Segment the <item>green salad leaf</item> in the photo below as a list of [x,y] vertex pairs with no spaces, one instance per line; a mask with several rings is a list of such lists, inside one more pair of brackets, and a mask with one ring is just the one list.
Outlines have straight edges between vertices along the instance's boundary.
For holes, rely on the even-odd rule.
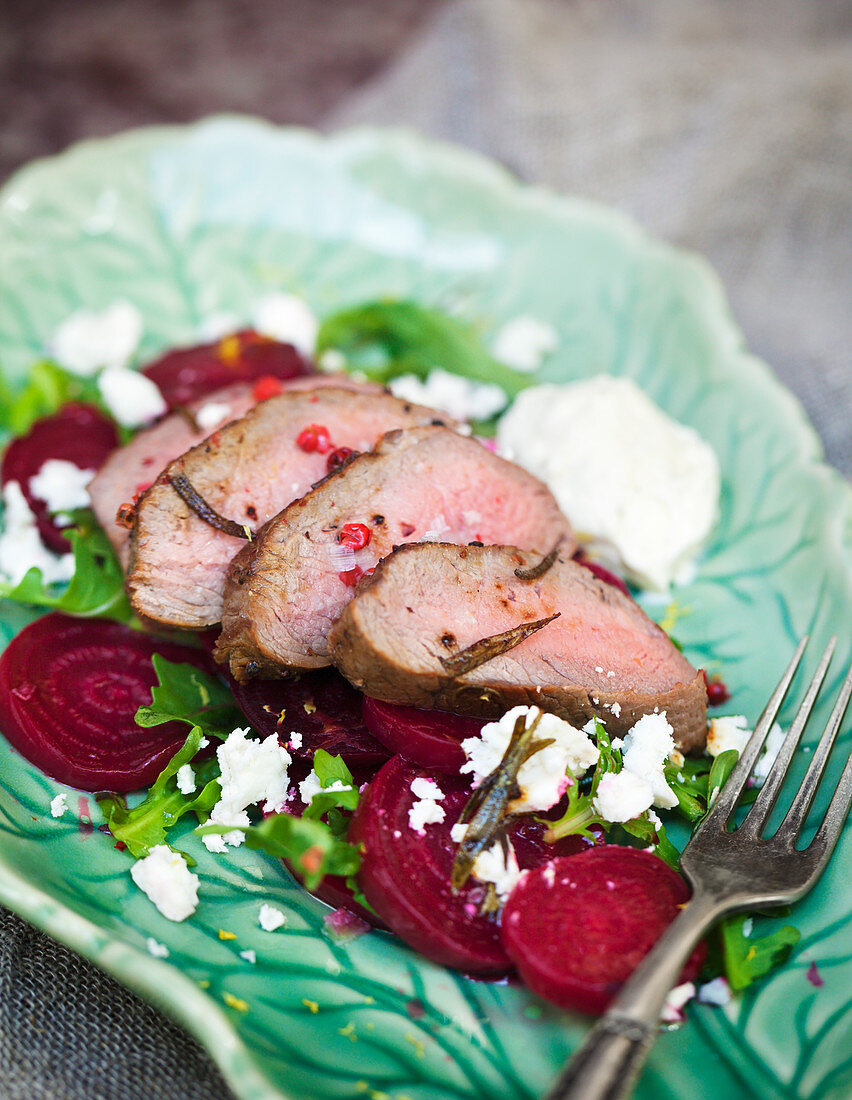
[[0,582],[0,598],[20,603],[61,611],[73,616],[109,618],[132,625],[137,621],[124,590],[124,575],[105,534],[90,513],[82,512],[77,526],[68,532],[74,556],[74,573],[67,586],[47,585],[43,581],[41,570],[36,567],[30,569],[17,585]]
[[286,813],[271,814],[259,823],[235,830],[226,826],[205,826],[195,831],[201,835],[238,831],[242,831],[248,848],[262,851],[275,858],[288,860],[308,889],[315,889],[325,875],[351,876],[356,873],[360,865],[360,854],[357,848],[334,834],[327,824],[304,816],[300,818]]
[[229,688],[215,677],[188,663],[174,663],[155,653],[152,661],[159,683],[152,688],[152,703],[138,707],[135,717],[136,724],[146,728],[174,720],[180,720],[202,729],[204,735],[224,739],[236,728],[246,724],[244,717],[239,709]]
[[200,726],[193,726],[183,746],[172,758],[160,774],[141,803],[130,809],[124,797],[113,792],[98,796],[97,801],[109,830],[116,840],[125,844],[129,852],[136,858],[142,858],[155,846],[166,842],[167,831],[188,812],[194,812],[200,821],[205,821],[220,795],[218,763],[214,757],[193,764],[196,780],[196,792],[188,796],[178,789],[176,776],[182,766],[191,762],[200,749],[204,733]]
[[33,365],[22,388],[14,390],[6,378],[0,375],[0,429],[15,435],[23,434],[39,419],[57,412],[64,404],[73,401],[80,401],[97,406],[110,415],[105,407],[95,380],[91,378],[82,378],[69,372],[50,360],[40,360]]
[[751,918],[741,915],[728,918],[721,922],[719,929],[722,957],[726,977],[732,989],[739,991],[744,989],[784,962],[801,938],[801,933],[794,926],[785,925],[764,936],[754,938],[746,934],[746,926],[751,927]]
[[405,300],[376,300],[330,315],[321,324],[317,340],[317,354],[333,349],[344,354],[349,369],[360,370],[375,380],[385,383],[396,376],[411,373],[424,378],[433,368],[440,367],[478,382],[497,384],[512,398],[530,383],[530,378],[500,363],[490,355],[472,327],[442,312]]
[[336,836],[345,836],[348,825],[348,819],[341,811],[352,812],[358,806],[359,792],[352,775],[341,756],[333,756],[323,749],[317,749],[314,754],[313,769],[323,789],[314,795],[302,817],[312,820],[318,820],[327,816],[329,826]]

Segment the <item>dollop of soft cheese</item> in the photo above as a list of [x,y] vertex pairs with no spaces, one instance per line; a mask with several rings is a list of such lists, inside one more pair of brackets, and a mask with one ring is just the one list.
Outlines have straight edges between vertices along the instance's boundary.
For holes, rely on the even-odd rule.
[[505,408],[508,398],[502,387],[492,383],[479,383],[439,368],[430,371],[425,381],[412,374],[398,376],[389,383],[390,392],[397,398],[444,411],[457,420],[486,420]]
[[198,903],[199,877],[190,871],[184,858],[180,853],[174,852],[164,843],[151,848],[147,856],[135,862],[131,868],[131,874],[134,881],[167,919],[174,921],[182,921],[194,912]]
[[661,591],[687,572],[716,520],[720,487],[719,463],[712,448],[692,429],[669,418],[629,379],[600,376],[566,385],[543,385],[524,390],[499,422],[498,437],[499,450],[547,483],[581,539],[604,555],[610,555],[638,584]]
[[287,923],[287,916],[283,911],[267,903],[263,903],[260,908],[258,918],[259,925],[265,931],[272,932],[283,926]]
[[61,365],[71,372],[84,377],[92,376],[103,368],[124,366],[135,353],[142,335],[143,327],[142,316],[138,308],[128,301],[120,300],[100,311],[80,309],[71,314],[58,328],[49,344],[49,350]]
[[121,425],[131,428],[138,427],[150,422],[167,411],[167,404],[155,383],[143,374],[124,367],[109,367],[98,376],[98,387],[102,397],[110,412]]
[[49,584],[69,581],[74,572],[74,554],[55,555],[44,546],[40,538],[35,518],[17,481],[10,481],[3,487],[2,496],[4,507],[2,536],[0,534],[0,576],[16,586],[31,568],[40,568],[44,584]]
[[[248,737],[250,729],[235,729],[216,751],[221,773],[220,783],[221,795],[210,815],[209,823],[224,826],[248,826],[250,822],[247,807],[263,802],[263,812],[279,812],[283,807],[287,799],[289,754],[280,744],[276,734],[271,734],[261,742]],[[244,840],[244,834],[237,829],[224,835],[212,834],[203,836],[204,844],[212,851],[224,851],[226,845],[239,846]]]
[[468,759],[459,771],[473,774],[475,787],[499,765],[508,747],[517,719],[524,715],[526,729],[540,716],[534,740],[553,740],[551,744],[536,752],[521,765],[517,776],[522,795],[509,803],[508,812],[517,813],[546,810],[556,804],[565,792],[568,782],[567,773],[577,777],[598,761],[599,750],[587,735],[555,715],[541,712],[537,707],[518,706],[507,712],[499,721],[485,724],[482,728],[480,736],[463,740],[460,744]]
[[262,334],[285,343],[291,344],[304,355],[311,355],[314,350],[319,327],[318,320],[304,299],[291,294],[280,292],[271,292],[257,302],[253,311],[253,324],[256,330]]
[[665,808],[672,808],[677,805],[677,797],[666,781],[664,771],[665,763],[674,750],[673,731],[665,712],[643,715],[624,738],[622,746],[622,772],[605,774],[600,781],[594,803],[596,811],[608,822],[622,822],[633,820],[654,805]]
[[522,315],[509,320],[497,331],[492,344],[492,353],[496,359],[517,370],[525,372],[535,371],[540,365],[545,356],[555,351],[558,344],[558,336],[553,326],[529,315]]
[[91,503],[87,487],[95,474],[95,469],[82,469],[72,462],[59,459],[47,459],[29,482],[29,489],[32,495],[45,502],[50,513],[68,512],[76,509],[89,507]]

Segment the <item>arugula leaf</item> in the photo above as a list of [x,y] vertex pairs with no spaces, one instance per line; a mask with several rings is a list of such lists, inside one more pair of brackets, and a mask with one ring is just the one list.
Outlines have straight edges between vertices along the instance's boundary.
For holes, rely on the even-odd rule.
[[713,761],[708,778],[707,806],[710,807],[732,772],[739,758],[739,752],[735,749],[728,749],[716,756]]
[[323,789],[338,783],[345,789],[339,790],[323,790],[314,794],[310,804],[302,816],[310,820],[320,820],[323,816],[328,815],[328,824],[335,836],[345,837],[348,826],[348,818],[340,810],[354,811],[358,804],[359,792],[349,769],[340,756],[333,756],[323,749],[317,749],[314,754],[313,767]]
[[745,935],[744,928],[748,917],[743,915],[726,918],[719,927],[724,966],[728,982],[733,990],[742,990],[784,962],[801,937],[801,933],[794,926],[786,925],[765,936],[754,939]]
[[97,801],[110,831],[116,840],[124,843],[135,858],[142,858],[156,845],[165,843],[166,833],[183,815],[192,810],[200,820],[205,820],[219,798],[218,763],[214,757],[194,764],[198,794],[186,795],[178,789],[175,776],[182,766],[192,761],[198,752],[204,732],[200,726],[194,726],[181,749],[174,755],[151,787],[145,800],[130,810],[123,796],[113,793],[98,796]]
[[71,401],[83,401],[106,410],[95,380],[82,378],[65,370],[51,360],[43,360],[34,364],[22,389],[15,392],[4,377],[0,376],[0,427],[14,435],[20,435],[27,431],[36,420],[54,413],[65,404]]
[[84,518],[69,533],[75,565],[74,574],[64,591],[59,585],[44,585],[41,570],[36,567],[30,569],[17,585],[0,582],[0,597],[16,602],[54,609],[79,617],[102,617],[130,624],[137,621],[126,595],[124,587],[124,575],[104,532],[88,513],[82,513]]
[[611,825],[594,808],[593,804],[602,778],[607,773],[619,773],[622,769],[621,751],[612,748],[611,739],[603,724],[596,718],[594,722],[596,743],[599,750],[599,758],[589,784],[582,784],[585,793],[581,793],[581,785],[575,777],[570,777],[567,792],[568,805],[565,814],[557,821],[549,824],[547,839],[550,843],[569,835],[582,835],[593,841],[595,836],[589,831],[593,824],[609,829]]
[[138,707],[135,717],[136,724],[147,728],[173,720],[180,720],[202,729],[204,735],[224,739],[237,727],[245,724],[244,717],[237,706],[230,690],[217,679],[191,664],[172,662],[156,653],[151,660],[159,682],[151,689],[152,703]]
[[376,300],[329,316],[321,324],[317,340],[317,355],[332,348],[343,353],[350,368],[363,370],[369,377],[384,383],[401,374],[410,373],[424,378],[433,368],[440,367],[479,382],[497,383],[511,398],[530,384],[530,378],[501,364],[488,353],[471,327],[443,313],[406,300]]
[[[355,846],[337,837],[324,822],[279,812],[268,816],[258,824],[238,828],[244,834],[248,848],[262,851],[275,858],[285,859],[292,865],[309,890],[315,889],[325,875],[354,876],[360,865],[360,852]],[[235,831],[231,826],[205,826],[195,831],[201,835]]]

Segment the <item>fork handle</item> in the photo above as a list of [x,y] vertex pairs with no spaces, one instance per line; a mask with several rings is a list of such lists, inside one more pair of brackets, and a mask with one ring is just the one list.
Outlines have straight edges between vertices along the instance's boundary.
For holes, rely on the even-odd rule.
[[622,1100],[628,1096],[656,1038],[661,1014],[668,993],[676,984],[686,959],[703,933],[728,907],[707,895],[698,893],[681,911],[654,947],[645,957],[560,1075],[545,1100]]

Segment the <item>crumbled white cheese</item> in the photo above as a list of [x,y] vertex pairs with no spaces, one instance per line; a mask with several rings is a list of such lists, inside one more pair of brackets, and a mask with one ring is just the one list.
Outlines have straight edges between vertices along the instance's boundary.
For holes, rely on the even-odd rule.
[[256,964],[256,952],[252,949],[247,949],[239,952],[240,957],[251,964]]
[[629,379],[600,376],[566,385],[542,385],[523,390],[497,427],[499,449],[546,482],[582,540],[603,556],[609,555],[640,585],[664,591],[699,551],[716,519],[720,486],[719,463],[711,447],[692,429],[669,418]]
[[287,924],[287,916],[279,909],[264,902],[259,909],[259,925],[265,931],[272,932]]
[[100,311],[80,309],[71,314],[58,328],[49,344],[50,352],[62,366],[72,373],[85,377],[92,376],[103,368],[122,367],[129,361],[138,347],[143,331],[142,315],[136,306],[122,299]]
[[110,412],[120,424],[126,427],[138,427],[149,423],[167,411],[167,405],[159,389],[153,381],[137,371],[122,367],[109,367],[98,376],[98,387],[102,397]]
[[732,999],[732,992],[729,984],[724,976],[720,976],[699,986],[697,993],[697,1000],[701,1003],[717,1006],[726,1006]]
[[781,728],[778,723],[774,723],[770,729],[762,751],[753,769],[753,775],[756,785],[762,785],[769,773],[777,758],[786,736],[786,731]]
[[402,375],[389,382],[389,390],[397,398],[444,411],[456,420],[486,420],[504,408],[508,399],[502,388],[492,383],[479,383],[439,368],[431,370],[425,382],[413,374]]
[[156,958],[168,958],[170,953],[168,947],[152,937],[148,937],[146,941],[146,946],[149,953]]
[[51,800],[50,807],[51,816],[55,818],[59,818],[63,816],[68,809],[67,802],[68,795],[64,792],[58,794]]
[[536,707],[519,706],[509,711],[497,722],[488,723],[483,726],[480,736],[463,740],[461,746],[468,759],[459,771],[473,774],[475,787],[499,765],[508,747],[517,717],[524,715],[527,728],[540,715],[534,740],[552,740],[552,744],[536,752],[521,765],[518,774],[521,796],[509,803],[509,812],[518,813],[548,809],[557,803],[564,793],[568,782],[566,772],[577,777],[598,761],[598,749],[587,735],[557,716],[542,712]]
[[505,901],[520,879],[521,873],[514,850],[508,841],[506,853],[499,840],[477,856],[472,868],[472,873],[480,882],[493,884],[498,897],[501,902]]
[[728,750],[733,749],[741,753],[750,738],[752,732],[744,715],[714,717],[709,720],[706,746],[706,750],[711,756],[715,757]]
[[328,348],[317,358],[317,367],[324,373],[340,373],[345,371],[346,365],[346,356],[338,349]]
[[696,995],[696,985],[692,982],[687,982],[679,985],[670,991],[666,999],[661,1015],[661,1021],[665,1023],[680,1023],[684,1018],[683,1007]]
[[601,777],[594,801],[594,809],[606,821],[615,823],[633,820],[649,809],[653,802],[653,792],[649,784],[633,772],[624,769],[618,773],[608,772]]
[[744,922],[742,928],[742,933],[745,938],[750,938],[751,934],[753,930],[753,918],[749,917]]
[[41,541],[35,519],[17,481],[8,481],[2,490],[4,508],[3,521],[4,527],[0,540],[0,575],[11,584],[17,585],[31,568],[40,568],[44,584],[58,583],[70,580],[74,572],[74,558],[72,553],[57,555],[50,552]]
[[314,351],[319,325],[317,318],[304,300],[294,295],[280,292],[273,292],[266,295],[257,302],[253,311],[253,324],[255,329],[262,334],[285,343],[291,344],[304,355],[311,355]]
[[303,733],[296,731],[292,731],[289,735],[288,744],[289,748],[295,750],[301,748],[303,743]]
[[167,919],[181,922],[194,912],[198,903],[199,877],[190,871],[184,858],[180,853],[174,852],[165,844],[152,847],[147,856],[136,861],[131,868],[131,874],[134,881]]
[[596,810],[606,821],[623,822],[634,819],[654,805],[666,808],[677,806],[677,798],[665,780],[664,769],[666,761],[674,750],[672,728],[663,712],[642,716],[618,745],[613,741],[613,747],[622,747],[622,772],[605,774],[599,783],[594,804]]
[[496,333],[492,346],[492,353],[496,359],[517,370],[527,372],[533,372],[540,366],[544,357],[556,350],[558,343],[558,336],[553,326],[529,315],[521,315],[505,323]]
[[211,432],[220,425],[226,422],[231,415],[231,406],[226,403],[211,401],[200,407],[194,415],[195,421],[202,431]]
[[315,771],[312,768],[305,778],[299,784],[299,792],[302,802],[307,806],[309,806],[315,794],[318,794],[322,789],[321,783]]
[[179,792],[187,795],[193,793],[196,789],[196,781],[195,774],[190,764],[187,763],[180,767],[176,775],[176,781]]
[[411,782],[410,789],[416,799],[410,808],[408,815],[409,827],[419,835],[425,835],[425,826],[442,822],[445,818],[445,809],[438,804],[446,797],[444,793],[433,780],[423,777],[417,777]]
[[[280,744],[276,735],[272,734],[262,741],[249,738],[249,728],[234,730],[216,751],[221,773],[220,783],[221,795],[210,815],[209,824],[229,826],[249,826],[250,820],[247,811],[248,807],[262,802],[264,812],[279,812],[283,807],[287,799],[289,754]],[[202,837],[205,844],[211,852],[223,850],[214,842],[221,839],[226,845],[237,846],[243,843],[244,834],[237,829],[220,836],[212,835]]]
[[636,722],[624,739],[622,758],[624,769],[633,772],[647,782],[652,788],[654,805],[669,809],[678,805],[677,797],[666,781],[664,773],[665,763],[674,749],[673,730],[664,712],[644,715]]
[[37,474],[30,478],[29,489],[32,495],[45,503],[51,514],[89,507],[91,503],[87,488],[95,473],[93,469],[82,469],[70,461],[58,459],[48,459],[40,468]]
[[450,836],[452,841],[457,844],[463,840],[467,832],[468,825],[464,823],[458,822],[452,826],[451,825]]

